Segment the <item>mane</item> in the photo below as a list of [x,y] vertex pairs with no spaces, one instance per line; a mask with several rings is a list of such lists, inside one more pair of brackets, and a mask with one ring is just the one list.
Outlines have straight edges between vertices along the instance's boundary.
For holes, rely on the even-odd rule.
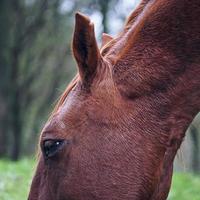
[[[122,40],[125,38],[129,38],[129,40],[125,43],[127,44],[120,53],[121,54],[117,55],[117,60],[118,60],[124,56],[127,52],[133,45],[135,41],[139,38],[140,33],[144,26],[146,22],[155,11],[158,10],[162,2],[160,1],[158,1],[154,3],[150,2],[143,8],[142,7],[143,5],[141,4],[136,10],[136,12],[133,12],[127,19],[125,23],[123,31],[118,34],[118,36],[109,42],[104,46],[103,46],[101,50],[101,54],[104,56],[105,55],[112,54],[112,48],[119,44],[120,46],[120,40]],[[119,47],[117,48],[122,48],[120,47]],[[124,46],[124,41],[123,44]]]
[[129,40],[127,41],[126,42],[125,46],[118,56],[117,61],[124,57],[134,44],[140,36],[140,33],[144,27],[147,22],[156,11],[159,10],[160,6],[164,2],[158,1],[154,2],[156,3],[150,2],[148,3],[143,10],[139,15],[136,20],[134,20],[133,24],[130,25],[132,16],[129,17],[125,25],[125,30],[127,30],[126,35]]

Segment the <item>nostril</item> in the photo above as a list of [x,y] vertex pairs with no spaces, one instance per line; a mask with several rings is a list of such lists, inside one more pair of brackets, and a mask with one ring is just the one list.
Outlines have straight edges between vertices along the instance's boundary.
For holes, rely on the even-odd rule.
[[42,149],[43,154],[45,158],[49,158],[54,156],[62,147],[64,143],[64,140],[60,140],[48,139],[49,140],[44,140],[41,147]]

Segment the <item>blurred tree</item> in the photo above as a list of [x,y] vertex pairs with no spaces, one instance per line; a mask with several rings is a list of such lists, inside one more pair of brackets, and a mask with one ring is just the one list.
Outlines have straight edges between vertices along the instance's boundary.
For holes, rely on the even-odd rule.
[[198,136],[199,132],[198,134],[198,129],[193,125],[195,124],[191,124],[190,129],[191,139],[193,143],[192,150],[192,168],[193,172],[198,173],[200,172],[199,156],[199,145]]
[[102,12],[102,18],[103,32],[108,33],[108,23],[107,25],[108,20],[107,18],[108,16],[109,6],[111,3],[111,1],[103,0],[98,0],[98,2],[100,9],[99,7],[101,14]]
[[6,98],[8,91],[7,93],[8,77],[9,73],[8,62],[9,62],[8,57],[8,48],[10,44],[9,38],[11,17],[9,15],[9,5],[8,1],[4,0],[0,1],[0,27],[1,25],[0,34],[0,156],[2,156],[6,154],[6,146],[8,139],[8,133],[7,127],[8,121],[7,98]]
[[1,124],[0,131],[0,156],[5,156],[7,153],[13,160],[17,160],[20,156],[23,139],[23,131],[31,118],[35,118],[32,128],[36,127],[38,116],[44,116],[50,106],[50,102],[54,99],[56,93],[55,89],[67,76],[63,77],[67,70],[63,67],[67,57],[66,55],[70,45],[69,44],[67,38],[69,34],[67,23],[64,27],[64,20],[66,16],[59,12],[60,0],[40,0],[30,1],[14,0],[12,1],[1,1],[0,7],[1,13],[1,27],[5,27],[0,35],[1,47],[1,61],[0,65],[1,75],[0,74],[1,87],[0,106],[2,107],[0,115]]

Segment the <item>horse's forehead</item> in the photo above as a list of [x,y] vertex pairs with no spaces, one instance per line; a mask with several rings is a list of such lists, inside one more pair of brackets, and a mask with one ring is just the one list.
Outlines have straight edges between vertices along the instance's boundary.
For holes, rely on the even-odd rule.
[[[52,130],[55,132],[62,134],[71,133],[77,130],[77,128],[85,126],[91,121],[103,121],[110,122],[116,120],[116,116],[120,113],[121,115],[121,103],[120,98],[114,88],[114,86],[111,80],[108,79],[103,81],[97,85],[91,88],[91,91],[87,94],[83,91],[79,89],[70,92],[66,98],[63,104],[52,117],[49,121],[44,128],[45,132],[48,132],[48,130]],[[95,123],[92,125],[95,126]]]

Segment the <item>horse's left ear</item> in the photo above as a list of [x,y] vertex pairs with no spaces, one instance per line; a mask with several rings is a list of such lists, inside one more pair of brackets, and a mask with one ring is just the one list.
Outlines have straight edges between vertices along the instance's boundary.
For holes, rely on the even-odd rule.
[[89,18],[82,14],[78,13],[76,13],[75,18],[75,28],[74,32],[72,48],[73,50],[74,56],[78,65],[79,73],[82,81],[86,83],[90,83],[94,76],[97,68],[100,57],[100,53],[98,47],[95,36],[94,28],[94,24],[91,22]]

